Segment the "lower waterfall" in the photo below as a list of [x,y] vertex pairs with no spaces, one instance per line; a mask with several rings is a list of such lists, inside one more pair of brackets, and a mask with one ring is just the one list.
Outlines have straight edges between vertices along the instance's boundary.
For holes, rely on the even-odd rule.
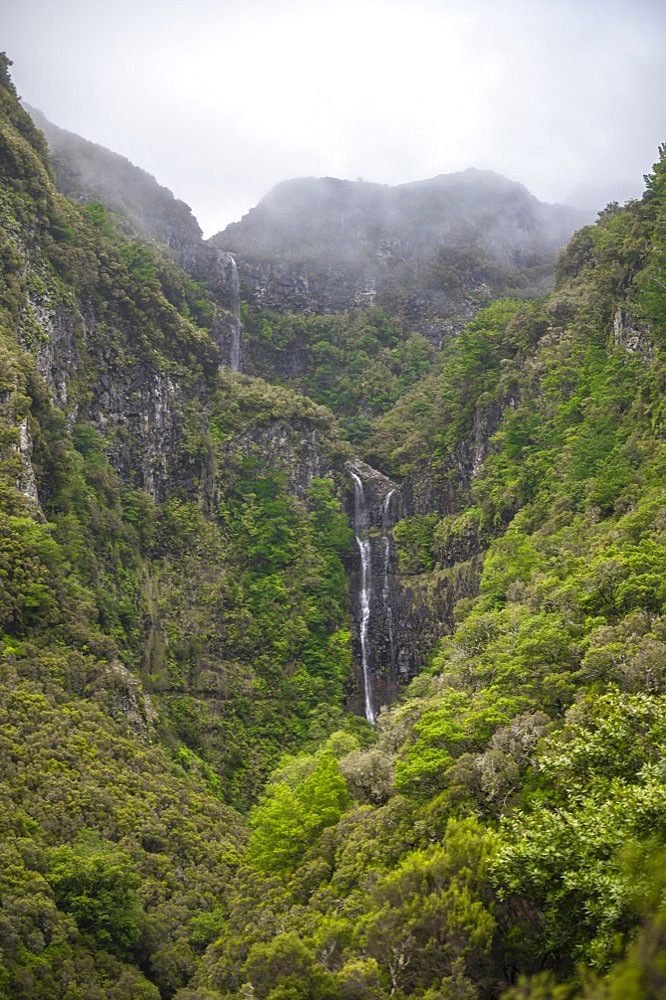
[[364,694],[365,715],[368,722],[374,725],[376,718],[373,702],[371,678],[369,664],[369,637],[371,586],[371,544],[367,534],[369,521],[362,480],[355,471],[349,470],[354,483],[354,525],[355,537],[361,559],[360,616],[360,639]]

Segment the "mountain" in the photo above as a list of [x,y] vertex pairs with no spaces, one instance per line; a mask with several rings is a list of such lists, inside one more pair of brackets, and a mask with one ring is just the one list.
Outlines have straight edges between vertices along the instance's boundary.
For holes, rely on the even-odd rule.
[[[577,227],[592,220],[589,211],[541,203],[522,186],[490,171],[471,170],[395,187],[327,178],[306,178],[282,182],[242,219],[204,243],[190,209],[145,172],[122,157],[50,123],[40,111],[27,108],[48,141],[59,191],[83,203],[98,201],[117,214],[141,236],[168,246],[185,269],[210,282],[212,248],[235,255],[247,309],[258,311],[334,314],[367,307],[387,307],[393,316],[425,336],[437,347],[493,298],[505,293],[529,297],[551,288],[556,254]],[[248,336],[244,370],[271,378],[270,366],[255,338]],[[298,370],[300,347],[284,363]]]
[[23,105],[47,140],[56,185],[59,192],[81,205],[100,204],[113,215],[113,221],[128,237],[160,246],[160,252],[167,255],[197,281],[204,282],[216,313],[214,336],[223,357],[228,361],[238,353],[238,289],[235,263],[230,255],[203,242],[200,228],[189,207],[156,181],[152,176],[123,157],[51,123],[39,110]]
[[242,219],[212,238],[211,242],[234,253],[239,262],[241,281],[249,303],[259,308],[286,311],[342,312],[360,306],[388,306],[438,346],[483,304],[502,293],[518,292],[526,297],[544,290],[551,283],[555,255],[576,228],[590,217],[575,209],[540,203],[522,186],[490,171],[471,170],[395,187],[329,178],[292,180],[279,185]]
[[191,261],[197,252],[202,236],[201,230],[189,207],[156,181],[152,176],[123,157],[97,144],[91,142],[50,122],[41,111],[24,104],[31,117],[46,138],[58,188],[63,194],[83,204],[99,202],[126,220],[138,234],[154,239],[174,250],[182,264]]
[[[467,303],[440,341],[404,309],[407,282],[388,289],[368,219],[413,246],[413,271],[442,250],[442,215],[409,224],[437,187],[454,226],[465,229],[446,178],[396,191],[324,181],[293,182],[297,202],[271,234],[263,202],[246,245],[204,243],[186,222],[188,257],[171,237],[187,214],[165,193],[154,216],[139,207],[146,194],[132,169],[118,167],[122,193],[105,204],[105,189],[63,195],[43,135],[17,101],[5,55],[0,61],[0,830],[0,998],[347,1000],[353,998],[642,1000],[663,995],[666,714],[665,541],[666,147],[662,147],[640,200],[608,208],[574,235],[556,261],[553,291],[540,296],[512,257],[514,296],[474,302],[457,257],[436,288]],[[534,204],[511,182],[474,174],[458,179],[476,243],[504,269],[516,243],[515,222],[479,223],[481,201]],[[323,301],[329,264],[352,282],[351,252],[378,284],[374,305]],[[297,303],[289,280],[264,301],[259,274],[288,276],[290,268],[310,282]],[[333,238],[341,191],[359,210],[353,237],[347,209]]]

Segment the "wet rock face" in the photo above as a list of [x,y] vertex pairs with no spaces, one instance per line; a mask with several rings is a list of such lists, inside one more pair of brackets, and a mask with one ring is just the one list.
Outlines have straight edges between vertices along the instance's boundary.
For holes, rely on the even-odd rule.
[[232,255],[210,244],[200,243],[190,270],[195,279],[205,285],[215,309],[215,318],[212,336],[219,349],[221,362],[235,371],[242,371],[242,335],[240,311],[240,282],[235,260]]
[[322,444],[320,431],[303,421],[297,419],[287,422],[276,419],[264,427],[260,427],[234,437],[228,446],[230,461],[233,455],[245,457],[253,456],[265,465],[266,471],[276,469],[285,474],[288,492],[302,500],[314,479],[325,478],[338,479],[338,470]]
[[396,493],[395,485],[383,475],[364,463],[356,461],[346,464],[353,490],[348,501],[349,517],[353,523],[356,543],[356,556],[350,568],[349,586],[354,628],[355,660],[361,666],[358,675],[360,694],[354,693],[354,701],[369,722],[374,723],[379,708],[387,699],[386,683],[391,683],[396,655],[391,598],[393,589],[389,576],[391,567],[389,530],[390,508]]
[[351,699],[353,707],[372,721],[380,707],[392,702],[401,688],[422,669],[438,635],[439,621],[433,623],[431,601],[415,581],[401,574],[392,530],[404,512],[399,488],[385,476],[359,460],[346,465],[351,480],[346,507],[354,525],[357,543],[355,555],[349,567],[349,589],[354,641],[355,661],[359,665]]
[[[476,596],[488,537],[482,537],[477,522],[457,523],[454,531],[441,531],[433,550],[434,565],[428,569],[402,564],[400,551],[395,539],[395,529],[402,519],[434,514],[452,515],[464,508],[471,484],[486,456],[504,407],[498,404],[479,414],[471,437],[451,459],[447,477],[436,477],[426,461],[398,487],[374,468],[356,460],[346,466],[350,477],[346,508],[357,533],[357,547],[348,569],[355,658],[358,667],[351,703],[354,709],[362,714],[365,693],[362,673],[363,590],[364,578],[359,537],[367,539],[367,607],[366,672],[372,691],[372,704],[375,712],[383,705],[390,704],[404,686],[426,666],[439,639],[454,627],[454,608],[459,600]],[[354,474],[362,480],[364,511],[359,518],[358,491],[351,486]]]
[[99,375],[92,400],[85,415],[107,441],[111,463],[125,481],[142,489],[160,501],[182,476],[171,460],[176,451],[182,427],[182,408],[185,402],[182,387],[170,377],[146,366],[136,366],[124,371],[108,369]]
[[470,435],[449,458],[447,466],[436,474],[429,460],[422,461],[395,491],[390,504],[388,517],[380,518],[381,504],[387,493],[387,482],[374,470],[364,469],[372,529],[377,541],[372,544],[372,593],[369,629],[372,644],[371,669],[377,698],[389,704],[401,688],[426,666],[439,639],[454,628],[454,607],[460,599],[477,596],[484,552],[488,542],[473,519],[450,531],[440,530],[432,552],[434,564],[429,570],[402,565],[393,530],[402,519],[432,515],[454,515],[468,506],[471,486],[489,453],[491,439],[499,426],[505,407],[515,405],[515,401],[508,397],[477,409]]

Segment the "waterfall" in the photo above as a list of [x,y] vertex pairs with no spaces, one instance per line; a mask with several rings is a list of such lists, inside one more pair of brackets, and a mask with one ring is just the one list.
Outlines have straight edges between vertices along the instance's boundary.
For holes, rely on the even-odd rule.
[[382,506],[382,534],[383,556],[383,575],[382,598],[389,642],[390,666],[392,670],[395,665],[395,649],[393,616],[390,598],[390,575],[391,541],[388,533],[391,527],[390,514],[391,501],[396,492],[395,487],[387,493]]
[[360,618],[360,640],[364,693],[365,715],[368,722],[374,725],[376,717],[372,701],[372,691],[369,664],[369,639],[371,580],[371,544],[367,534],[369,520],[362,480],[355,471],[349,470],[354,483],[354,523],[355,537],[361,559]]
[[241,352],[241,331],[240,308],[240,282],[236,263],[234,258],[231,254],[227,254],[229,265],[229,281],[232,320],[230,328],[229,366],[233,372],[240,372]]

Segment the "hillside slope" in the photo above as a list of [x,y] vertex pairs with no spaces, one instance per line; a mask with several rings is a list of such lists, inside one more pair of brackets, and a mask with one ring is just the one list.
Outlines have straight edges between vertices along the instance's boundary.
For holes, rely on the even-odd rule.
[[156,240],[172,249],[183,264],[194,259],[202,241],[201,230],[189,207],[156,181],[152,176],[123,157],[62,128],[49,121],[39,110],[24,104],[34,122],[46,138],[58,190],[70,198],[83,204],[98,202],[127,220],[138,234]]
[[0,70],[0,348],[2,355],[0,398],[0,537],[3,862],[0,889],[0,996],[168,997],[189,979],[210,936],[245,834],[243,819],[223,802],[246,805],[282,752],[328,730],[341,712],[351,664],[343,563],[351,536],[332,485],[350,451],[337,435],[331,415],[307,400],[220,367],[216,299],[156,246],[128,235],[99,204],[78,207],[57,192],[43,137],[17,102],[4,56]]

